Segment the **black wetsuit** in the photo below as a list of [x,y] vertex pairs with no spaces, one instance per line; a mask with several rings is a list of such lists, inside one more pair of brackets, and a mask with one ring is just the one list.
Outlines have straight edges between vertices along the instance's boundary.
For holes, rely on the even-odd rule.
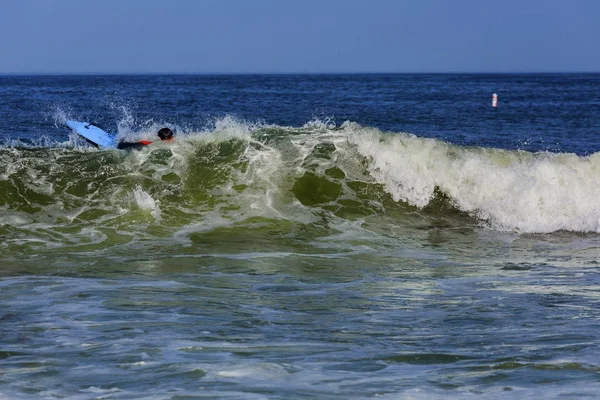
[[143,148],[150,144],[151,142],[146,141],[143,141],[139,142],[130,143],[124,142],[119,142],[117,146],[117,149],[125,149],[138,150]]

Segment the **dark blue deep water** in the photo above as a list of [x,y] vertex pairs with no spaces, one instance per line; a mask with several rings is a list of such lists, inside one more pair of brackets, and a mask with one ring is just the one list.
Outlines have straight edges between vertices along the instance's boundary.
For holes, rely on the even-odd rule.
[[[600,74],[586,74],[530,75],[238,75],[214,76],[0,76],[1,112],[0,135],[7,137],[36,138],[42,135],[55,136],[65,132],[54,128],[51,116],[56,109],[64,110],[73,118],[104,123],[107,128],[113,128],[126,110],[138,121],[152,120],[199,127],[214,119],[229,115],[250,122],[262,122],[286,126],[300,126],[313,119],[327,119],[339,124],[350,121],[392,132],[407,132],[424,137],[431,137],[458,144],[538,151],[542,150],[588,154],[599,151]],[[499,107],[491,108],[492,92],[499,95]]]
[[[0,399],[136,399],[231,398],[236,399],[347,398],[597,398],[600,383],[600,74],[520,75],[449,75],[0,76]],[[154,143],[136,152],[94,148],[66,129],[65,120],[91,121],[123,141],[157,140],[156,131],[166,125],[176,132],[174,143]],[[498,93],[498,107],[491,107],[492,93]]]

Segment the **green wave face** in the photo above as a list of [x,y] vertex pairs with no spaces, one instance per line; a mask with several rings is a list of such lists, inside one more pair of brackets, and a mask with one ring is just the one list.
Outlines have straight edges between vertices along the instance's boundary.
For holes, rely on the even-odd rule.
[[[202,237],[215,246],[232,242],[263,242],[271,248],[287,249],[292,240],[270,243],[275,235],[300,234],[310,238],[335,231],[327,219],[355,219],[384,212],[383,204],[399,210],[407,207],[395,203],[379,184],[369,179],[351,179],[344,170],[346,164],[365,173],[363,158],[341,163],[336,161],[338,153],[334,142],[318,139],[324,132],[278,128],[263,128],[245,136],[216,132],[185,137],[172,145],[156,145],[140,151],[100,151],[82,148],[5,148],[0,150],[0,228],[5,250],[33,254],[41,251],[94,251],[121,246],[129,252],[135,243],[145,242],[189,244]],[[315,141],[309,145],[301,144],[297,140]]]
[[0,230],[3,251],[13,254],[35,254],[41,250],[52,252],[79,251],[99,251],[109,248],[131,252],[138,246],[186,246],[195,251],[199,249],[250,251],[260,248],[281,251],[305,251],[305,242],[341,233],[353,226],[380,234],[403,237],[431,227],[454,228],[471,227],[484,224],[495,229],[522,232],[547,232],[559,230],[595,231],[600,220],[600,211],[593,199],[597,199],[599,162],[596,155],[585,158],[567,154],[537,154],[480,148],[465,148],[401,133],[389,134],[347,122],[341,128],[314,124],[302,128],[262,127],[240,134],[238,129],[225,128],[200,134],[182,135],[175,144],[156,144],[140,151],[100,151],[83,148],[27,148],[7,147],[0,149]]

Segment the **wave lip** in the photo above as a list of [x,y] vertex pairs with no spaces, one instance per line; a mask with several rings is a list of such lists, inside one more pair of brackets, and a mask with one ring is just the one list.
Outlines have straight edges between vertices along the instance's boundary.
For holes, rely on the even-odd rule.
[[437,190],[446,195],[455,207],[488,222],[494,229],[531,233],[547,233],[561,230],[583,232],[600,232],[600,153],[585,157],[562,153],[534,153],[475,147],[471,148],[456,146],[436,140],[419,138],[408,134],[387,135],[377,131],[354,127],[350,137],[360,154],[368,158],[370,173],[395,199],[422,208],[431,202]]

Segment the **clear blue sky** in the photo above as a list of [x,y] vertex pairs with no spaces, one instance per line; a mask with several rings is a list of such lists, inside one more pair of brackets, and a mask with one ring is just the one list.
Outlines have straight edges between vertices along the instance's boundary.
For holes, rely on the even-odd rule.
[[247,0],[0,0],[0,73],[279,73],[362,72],[557,72],[577,71],[600,72],[600,1],[594,0]]

